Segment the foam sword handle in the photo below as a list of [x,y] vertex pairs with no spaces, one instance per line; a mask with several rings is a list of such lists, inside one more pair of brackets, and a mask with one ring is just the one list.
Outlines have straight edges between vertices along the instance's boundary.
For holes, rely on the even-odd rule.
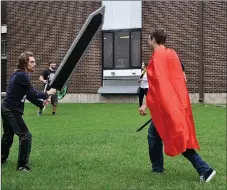
[[45,93],[48,85],[47,82],[44,88],[44,91]]
[[141,130],[150,123],[152,119],[150,119],[145,123],[138,129],[137,128],[136,132],[142,131]]
[[[47,82],[44,88],[44,92],[46,92],[46,91],[48,84]],[[43,111],[46,109],[47,105],[45,105],[42,110]],[[48,99],[49,102],[51,98],[51,95]]]
[[[42,111],[44,111],[46,109],[47,105],[45,105]],[[51,94],[48,99],[48,101],[51,101]]]

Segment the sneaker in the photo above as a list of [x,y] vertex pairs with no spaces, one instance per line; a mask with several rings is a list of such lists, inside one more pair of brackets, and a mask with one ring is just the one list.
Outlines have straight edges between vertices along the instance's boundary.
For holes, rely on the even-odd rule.
[[6,162],[6,160],[1,160],[1,165],[5,164]]
[[18,166],[17,169],[17,171],[26,171],[27,172],[31,171],[31,168],[28,166]]
[[216,171],[211,168],[207,171],[207,172],[200,176],[200,181],[203,182],[208,182],[216,175]]
[[38,116],[42,116],[42,109],[40,109],[37,114]]
[[152,170],[153,173],[160,174],[164,174],[165,173],[165,169],[164,168],[160,170]]

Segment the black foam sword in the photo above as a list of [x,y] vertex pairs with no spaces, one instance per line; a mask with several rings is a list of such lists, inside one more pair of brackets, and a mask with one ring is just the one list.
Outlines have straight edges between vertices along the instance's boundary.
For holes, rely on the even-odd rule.
[[53,78],[50,83],[51,88],[54,88],[60,91],[62,90],[72,74],[78,64],[82,58],[86,50],[98,32],[101,28],[103,24],[104,20],[105,6],[102,6],[97,10],[90,14],[82,28],[69,49],[57,70]]

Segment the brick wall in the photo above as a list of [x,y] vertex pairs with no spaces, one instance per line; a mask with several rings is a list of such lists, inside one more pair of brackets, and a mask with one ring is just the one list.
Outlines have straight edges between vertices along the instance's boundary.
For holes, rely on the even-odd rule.
[[[168,37],[167,42],[168,46],[175,49],[180,57],[182,62],[185,66],[187,75],[189,92],[194,93],[199,93],[199,23],[199,2],[184,2],[142,1],[142,12],[143,10],[142,19],[142,60],[148,61],[151,55],[151,51],[148,46],[147,41],[148,36],[154,28],[164,28],[167,32]],[[213,93],[226,92],[226,43],[226,2],[204,2],[204,20],[203,25],[204,37],[203,36],[204,44],[204,56],[203,60],[204,66],[204,92],[209,93]]]
[[[25,1],[19,2],[13,1],[11,2],[7,2],[7,35],[11,37],[8,38],[8,68],[7,72],[8,80],[15,67],[20,53],[24,51],[32,51],[35,55],[37,66],[36,72],[31,74],[32,83],[36,88],[43,89],[42,85],[38,80],[39,77],[42,71],[48,67],[45,62],[52,60],[59,65],[84,23],[90,13],[91,13],[101,6],[101,2],[93,2],[87,1],[83,2],[69,1],[64,2],[58,1],[52,2],[54,1],[46,2],[48,1],[35,2]],[[101,32],[98,33],[84,57],[77,67],[70,80],[68,86],[69,93],[96,93],[98,89],[102,84],[101,41]]]
[[206,2],[204,5],[204,65],[204,92],[209,93],[217,93],[226,92],[226,83],[227,77],[226,79],[227,55],[227,2],[216,2]]
[[[15,67],[18,57],[21,52],[29,50],[34,52],[38,64],[36,72],[31,75],[32,81],[35,87],[41,89],[42,86],[38,80],[40,74],[46,67],[45,62],[51,60],[60,64],[68,49],[84,23],[89,14],[101,6],[101,2],[77,2],[71,1],[63,2],[59,1],[53,2],[27,2],[23,1],[19,2],[13,1],[7,3],[7,24],[8,48],[7,73],[8,79]],[[154,28],[163,27],[168,33],[168,38],[167,45],[175,49],[178,53],[185,66],[188,79],[189,92],[194,93],[199,93],[199,21],[199,2],[192,1],[184,2],[142,1],[142,61],[148,61],[152,52],[147,45],[147,37]],[[204,20],[203,24],[204,38],[204,56],[203,60],[204,66],[204,93],[217,93],[226,92],[226,46],[227,42],[226,31],[226,17],[227,7],[226,2],[204,2]],[[98,88],[102,85],[102,70],[101,55],[102,57],[101,31],[96,37],[82,60],[76,69],[71,78],[68,85],[69,93],[97,93]]]

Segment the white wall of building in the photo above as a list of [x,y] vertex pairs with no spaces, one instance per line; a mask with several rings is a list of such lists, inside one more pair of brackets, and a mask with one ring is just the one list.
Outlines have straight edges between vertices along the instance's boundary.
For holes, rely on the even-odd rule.
[[[138,28],[142,28],[142,2],[140,1],[102,1],[102,5],[105,5],[105,9],[104,22],[102,28],[102,30],[108,30],[127,29]],[[106,76],[139,76],[141,72],[141,70],[140,69],[126,70],[122,69],[124,70],[107,70],[103,71],[103,75]]]
[[1,34],[6,33],[7,33],[7,26],[5,25],[1,25]]
[[142,28],[142,2],[140,1],[102,1],[102,5],[105,5],[105,12],[104,21],[102,29],[105,30],[125,29],[134,28]]

